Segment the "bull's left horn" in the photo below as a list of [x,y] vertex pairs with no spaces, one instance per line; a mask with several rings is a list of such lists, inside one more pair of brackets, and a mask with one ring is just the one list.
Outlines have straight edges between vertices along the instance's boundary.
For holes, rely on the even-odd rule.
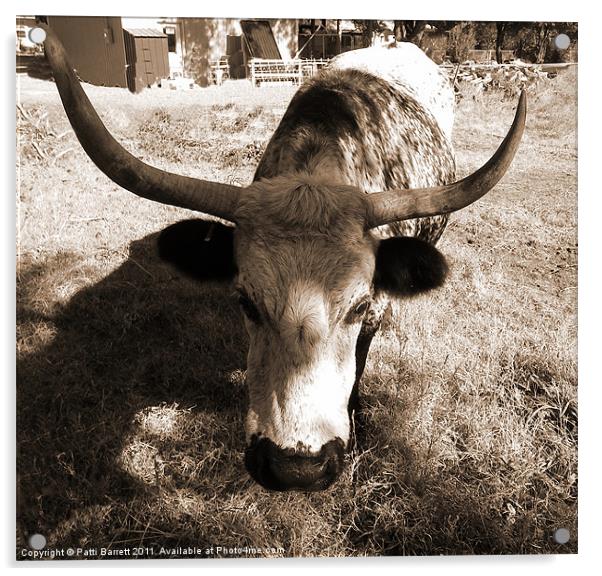
[[66,51],[56,34],[46,24],[36,24],[46,32],[46,38],[44,42],[45,53],[51,67],[65,111],[80,143],[93,162],[110,178],[119,185],[141,197],[163,203],[206,213],[232,221],[242,188],[210,181],[192,178],[167,172],[148,165],[135,157],[121,146],[107,130],[89,100],[76,77],[67,57]]
[[491,159],[479,169],[465,178],[452,184],[428,188],[392,190],[370,194],[367,198],[369,205],[367,221],[367,228],[376,227],[387,223],[415,218],[432,216],[449,213],[463,208],[476,201],[493,188],[502,177],[512,161],[521,139],[525,125],[526,113],[526,92],[522,90],[513,123],[508,133]]

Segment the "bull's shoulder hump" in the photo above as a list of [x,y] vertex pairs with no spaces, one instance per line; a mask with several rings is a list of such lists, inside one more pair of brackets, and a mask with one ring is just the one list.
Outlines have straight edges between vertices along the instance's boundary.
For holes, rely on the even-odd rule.
[[454,106],[455,102],[453,89],[448,77],[422,50],[412,43],[405,42],[393,47],[372,47],[346,52],[335,57],[329,64],[331,70],[360,70],[382,78],[403,92],[408,93],[424,107],[436,120],[445,136],[451,141],[451,136],[454,118]]

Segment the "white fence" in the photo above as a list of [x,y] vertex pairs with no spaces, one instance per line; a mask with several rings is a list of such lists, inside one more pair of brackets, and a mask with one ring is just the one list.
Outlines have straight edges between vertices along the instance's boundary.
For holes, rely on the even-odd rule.
[[262,83],[267,82],[288,82],[299,85],[306,79],[312,77],[322,68],[328,64],[329,59],[299,59],[287,61],[278,59],[253,59],[249,61],[250,76],[253,86],[258,86]]

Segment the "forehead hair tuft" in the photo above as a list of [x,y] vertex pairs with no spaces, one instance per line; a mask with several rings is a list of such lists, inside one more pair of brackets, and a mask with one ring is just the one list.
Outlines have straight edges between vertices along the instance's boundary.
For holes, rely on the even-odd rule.
[[261,180],[254,183],[247,189],[236,212],[236,222],[241,227],[286,234],[305,233],[337,235],[363,229],[366,216],[366,194],[357,188],[351,186],[326,184],[323,180],[303,174],[291,174],[267,180]]

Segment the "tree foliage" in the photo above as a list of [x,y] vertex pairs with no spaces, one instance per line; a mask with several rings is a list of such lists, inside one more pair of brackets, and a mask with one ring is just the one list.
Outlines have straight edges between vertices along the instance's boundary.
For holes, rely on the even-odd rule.
[[459,22],[448,31],[448,45],[447,54],[453,62],[461,62],[467,60],[469,56],[469,51],[475,48],[476,44],[476,31],[474,23],[470,22]]
[[387,24],[381,20],[352,20],[357,30],[361,33],[364,38],[364,43],[368,46],[372,44],[376,35],[388,28]]
[[[495,50],[496,60],[501,64],[503,59],[502,50],[512,50],[515,56],[526,61],[538,63],[562,61],[575,58],[577,52],[558,49],[554,42],[557,34],[566,34],[574,45],[577,41],[577,23],[531,22],[479,22],[457,21],[393,20],[393,33],[397,41],[413,42],[424,49],[429,42],[425,40],[431,31],[435,31],[446,36],[447,57],[456,63],[467,59],[472,49]],[[361,32],[365,39],[365,45],[372,44],[377,34],[389,29],[390,21],[378,20],[353,20],[357,30]]]
[[512,49],[517,57],[530,62],[539,63],[554,61],[560,61],[577,55],[570,52],[558,49],[554,41],[558,34],[567,34],[572,43],[577,42],[577,23],[531,22],[498,22],[498,37],[496,48],[499,44],[499,49]]

